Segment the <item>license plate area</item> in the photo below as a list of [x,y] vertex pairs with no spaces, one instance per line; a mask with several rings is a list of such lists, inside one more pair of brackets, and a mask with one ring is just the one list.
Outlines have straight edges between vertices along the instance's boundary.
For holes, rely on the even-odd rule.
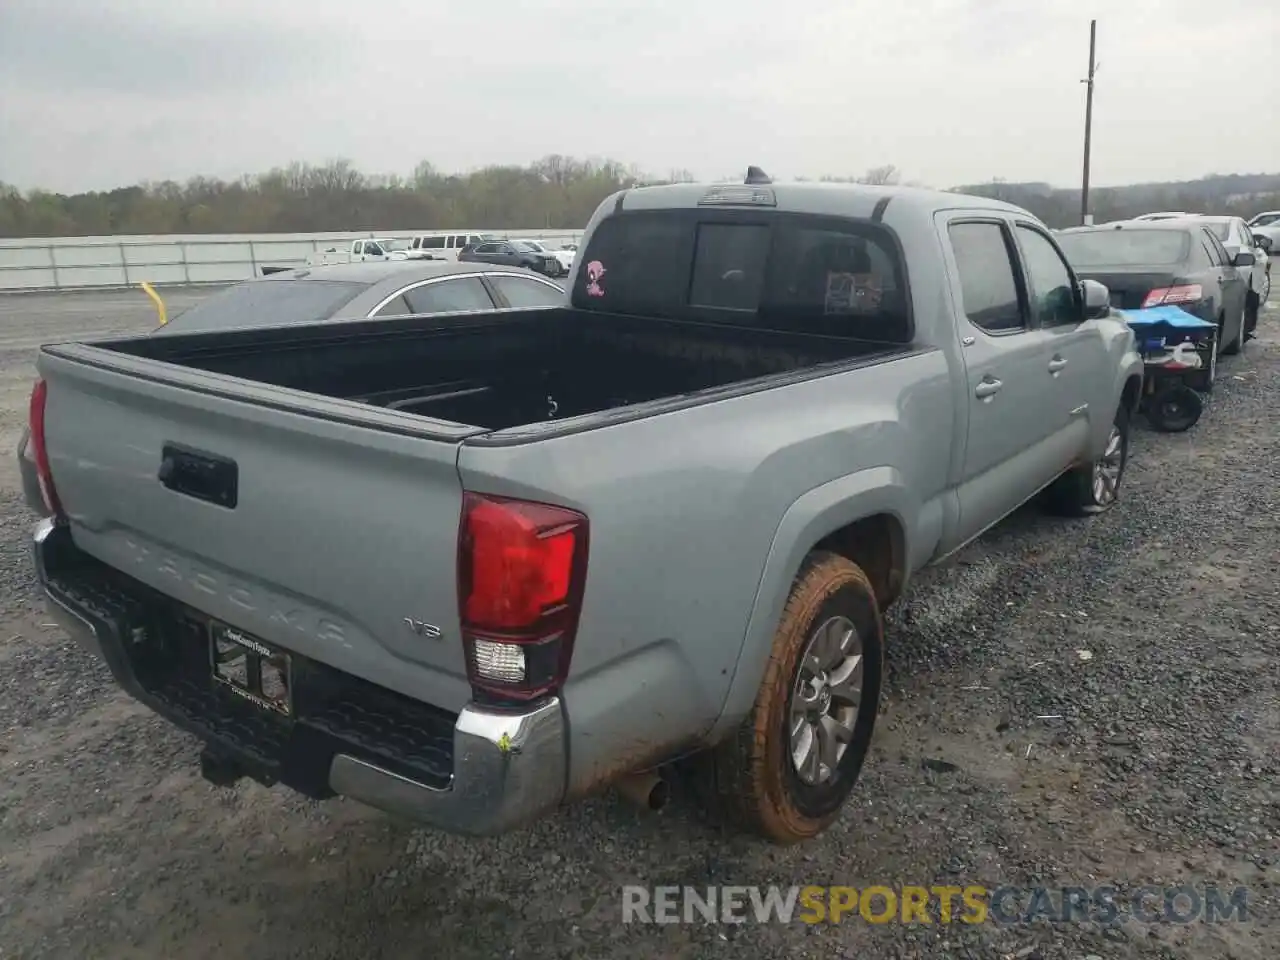
[[277,649],[255,637],[220,621],[210,621],[208,628],[211,675],[215,683],[250,704],[285,717],[294,716],[292,658],[288,653]]

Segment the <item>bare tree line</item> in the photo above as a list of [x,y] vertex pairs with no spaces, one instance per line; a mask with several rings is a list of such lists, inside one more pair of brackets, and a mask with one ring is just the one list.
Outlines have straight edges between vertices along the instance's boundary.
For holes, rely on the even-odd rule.
[[[205,177],[148,183],[106,191],[66,195],[38,190],[23,192],[0,182],[0,237],[31,237],[189,233],[264,233],[472,227],[581,228],[602,199],[622,187],[694,180],[689,170],[672,169],[664,176],[646,176],[638,168],[613,161],[550,155],[526,166],[492,166],[463,174],[446,174],[427,161],[420,162],[409,176],[365,174],[345,159],[315,165],[300,163],[231,181]],[[1261,209],[1280,208],[1280,175],[1211,176],[1196,181],[1094,190],[1091,202],[1098,220],[1117,219],[1156,209],[1251,214]],[[1054,227],[1078,223],[1079,193],[1038,184],[1008,184],[998,179],[957,189],[1007,200],[1030,210]],[[822,181],[893,185],[904,181],[894,165],[879,165],[858,176],[823,176]],[[739,179],[741,172],[720,179]]]

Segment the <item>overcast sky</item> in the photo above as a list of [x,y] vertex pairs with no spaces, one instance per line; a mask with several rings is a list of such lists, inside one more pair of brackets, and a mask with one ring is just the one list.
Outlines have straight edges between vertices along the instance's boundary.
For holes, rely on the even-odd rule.
[[787,3],[756,0],[0,0],[0,181],[67,192],[196,175],[232,177],[291,162],[347,157],[367,172],[408,172],[422,158],[449,172],[495,163],[525,163],[549,153],[610,157],[660,175],[678,167],[714,179],[759,164],[776,177],[859,174],[873,165],[895,164],[906,178],[941,187],[1000,178],[1076,185],[1080,175],[1089,18],[1100,18],[1093,160],[1094,184],[1195,178],[1212,172],[1280,172],[1280,1],[1208,2],[1201,0],[805,0]]

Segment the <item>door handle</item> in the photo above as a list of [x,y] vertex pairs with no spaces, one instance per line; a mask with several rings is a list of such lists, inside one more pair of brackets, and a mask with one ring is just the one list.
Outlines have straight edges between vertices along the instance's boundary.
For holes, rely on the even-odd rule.
[[1002,381],[992,378],[986,378],[978,383],[975,389],[975,396],[982,399],[987,399],[992,397],[1002,389],[1003,385]]
[[1048,363],[1048,368],[1051,373],[1055,374],[1061,371],[1067,364],[1067,359],[1057,356],[1056,356]]

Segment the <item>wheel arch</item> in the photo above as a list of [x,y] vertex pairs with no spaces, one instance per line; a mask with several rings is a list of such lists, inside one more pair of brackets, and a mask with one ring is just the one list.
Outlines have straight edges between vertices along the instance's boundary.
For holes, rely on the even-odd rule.
[[901,596],[905,583],[907,559],[906,552],[906,535],[900,517],[891,512],[880,512],[863,517],[833,531],[814,544],[807,553],[823,550],[845,557],[862,569],[872,584],[880,610],[885,611]]
[[714,742],[731,730],[749,713],[762,679],[772,643],[792,586],[807,557],[815,550],[825,550],[848,558],[867,573],[882,611],[904,592],[912,567],[913,536],[921,512],[898,469],[885,466],[861,471],[817,487],[798,498],[782,516],[765,560],[751,612],[720,715],[707,739]]

